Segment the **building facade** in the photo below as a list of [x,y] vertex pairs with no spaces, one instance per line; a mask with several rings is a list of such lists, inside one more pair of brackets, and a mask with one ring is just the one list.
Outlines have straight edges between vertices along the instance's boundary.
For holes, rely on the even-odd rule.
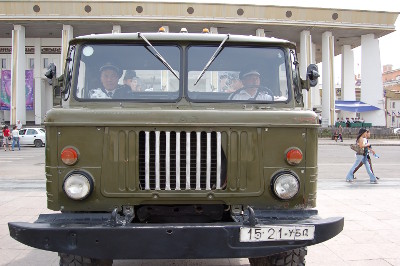
[[383,72],[382,76],[384,89],[385,99],[386,123],[387,127],[395,128],[400,127],[400,69],[393,70],[391,65],[384,65],[383,68]]

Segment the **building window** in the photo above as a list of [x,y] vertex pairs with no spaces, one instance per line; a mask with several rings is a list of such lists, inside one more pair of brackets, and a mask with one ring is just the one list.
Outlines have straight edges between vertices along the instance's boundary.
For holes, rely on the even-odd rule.
[[400,75],[397,75],[399,76],[396,76],[395,80],[396,78],[396,80],[400,80]]
[[29,58],[29,69],[32,70],[34,69],[34,58]]
[[395,106],[395,102],[392,102],[392,107],[394,110]]
[[2,69],[6,69],[6,59],[2,58],[4,59],[1,59],[1,67]]
[[47,68],[49,64],[49,59],[47,58],[43,58],[43,68]]

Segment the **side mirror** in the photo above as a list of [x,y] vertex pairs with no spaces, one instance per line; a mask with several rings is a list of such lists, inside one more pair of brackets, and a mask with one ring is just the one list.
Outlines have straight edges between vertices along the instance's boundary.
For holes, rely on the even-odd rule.
[[318,66],[315,64],[310,64],[307,68],[307,72],[306,77],[307,75],[307,81],[309,82],[309,86],[311,87],[315,87],[318,83],[318,77],[320,77],[319,73],[318,72]]
[[52,62],[48,67],[46,73],[44,74],[47,79],[48,79],[48,82],[51,86],[53,83],[53,78],[57,77],[56,76],[56,67]]

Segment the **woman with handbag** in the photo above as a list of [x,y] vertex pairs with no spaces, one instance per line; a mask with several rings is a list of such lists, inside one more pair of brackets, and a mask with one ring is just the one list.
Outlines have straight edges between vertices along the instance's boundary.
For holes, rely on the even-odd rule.
[[[370,156],[371,152],[376,158],[380,158],[379,157],[372,148],[371,144],[368,148],[367,154],[367,158],[370,165],[371,171],[371,172],[375,174],[373,170],[372,164]],[[356,179],[355,174],[359,168],[363,165],[363,162],[360,162],[358,166],[357,166],[353,172],[353,178]],[[367,136],[366,134],[367,143],[369,143],[370,136],[370,132],[371,131],[367,130]],[[379,181],[379,177],[377,176],[376,177]]]
[[368,174],[370,178],[370,183],[373,184],[378,184],[376,176],[372,173],[370,165],[367,158],[368,148],[370,145],[367,140],[367,130],[363,128],[362,127],[359,131],[356,141],[356,143],[359,148],[357,151],[356,156],[356,160],[355,162],[349,171],[346,177],[346,182],[354,182],[354,177],[353,173],[355,169],[360,163],[361,162],[364,164]]
[[3,145],[6,152],[7,150],[7,145],[9,149],[11,151],[10,145],[11,139],[11,137],[10,130],[9,130],[7,125],[6,124],[3,128]]

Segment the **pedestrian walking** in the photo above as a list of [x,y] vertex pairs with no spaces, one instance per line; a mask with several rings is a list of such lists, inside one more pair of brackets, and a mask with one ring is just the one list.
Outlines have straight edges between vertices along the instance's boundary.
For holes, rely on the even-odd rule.
[[19,144],[18,145],[18,150],[20,150],[20,144],[19,129],[18,131],[16,124],[13,128],[12,133],[11,131],[12,137],[12,151],[14,151],[15,143]]
[[[380,158],[379,157],[372,148],[371,144],[368,148],[367,153],[367,159],[369,163],[371,172],[374,174],[373,167],[372,169],[372,164],[370,154],[371,152],[376,158]],[[356,179],[355,174],[358,170],[363,164],[363,162],[361,161],[358,166],[354,169],[353,174],[353,178]],[[367,136],[366,134],[367,144],[369,143],[370,136],[370,132],[371,131],[367,130]],[[379,178],[377,175],[376,178],[377,179],[379,180]]]
[[3,128],[3,145],[6,152],[7,150],[7,145],[9,149],[11,151],[10,145],[11,137],[10,130],[9,130],[7,125],[6,124]]
[[349,171],[346,177],[346,181],[349,182],[354,182],[354,177],[353,173],[355,169],[360,163],[361,162],[364,164],[368,174],[370,178],[370,183],[373,184],[378,184],[376,176],[372,173],[370,164],[369,163],[367,158],[367,154],[368,148],[370,145],[367,141],[367,131],[365,128],[361,128],[359,131],[356,141],[356,143],[361,149],[361,151],[356,153],[356,160],[355,162]]

